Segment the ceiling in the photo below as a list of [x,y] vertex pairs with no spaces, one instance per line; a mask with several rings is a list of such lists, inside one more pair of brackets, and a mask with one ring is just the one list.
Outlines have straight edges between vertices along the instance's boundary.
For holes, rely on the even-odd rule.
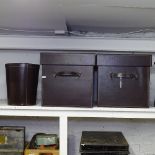
[[114,28],[121,29],[125,28],[130,29],[155,28],[155,0],[0,0],[0,31],[9,31],[14,30],[19,31],[25,30],[38,31],[43,30],[41,31],[63,30],[67,31],[67,25],[71,30],[82,29],[87,29],[91,30],[96,27],[98,30],[106,28],[111,32]]

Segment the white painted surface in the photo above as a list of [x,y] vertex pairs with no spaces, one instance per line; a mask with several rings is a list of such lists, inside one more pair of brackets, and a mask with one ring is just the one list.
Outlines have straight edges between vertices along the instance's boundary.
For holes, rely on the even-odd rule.
[[147,119],[155,119],[155,108],[107,108],[103,107],[85,108],[79,108],[59,107],[43,107],[39,105],[35,106],[9,106],[1,102],[0,111],[0,116],[25,116],[30,117],[28,116],[34,117],[32,116],[39,117],[81,117],[108,118],[133,118],[138,119],[136,118]]
[[38,37],[30,36],[32,37],[18,36],[0,36],[0,49],[18,49],[22,51],[21,49],[25,49],[38,50],[84,50],[98,50],[117,51],[131,51],[136,52],[134,51],[143,52],[155,52],[155,40],[153,39],[115,39],[117,38],[111,39],[96,39],[88,38],[68,37]]
[[122,0],[95,0],[97,1],[91,0],[43,0],[45,1],[39,0],[0,0],[0,27],[6,27],[17,28],[24,29],[22,28],[31,29],[52,29],[54,24],[58,29],[62,27],[63,28],[64,23],[61,21],[66,21],[70,24],[92,25],[103,26],[108,26],[123,27],[121,26],[130,27],[155,27],[155,15],[154,17],[155,9],[155,2],[152,0]]
[[154,27],[154,7],[155,3],[152,1],[153,2],[147,4],[146,2],[141,4],[141,0],[137,1],[119,1],[119,2],[114,0],[109,2],[107,0],[105,1],[101,0],[95,1],[91,1],[91,2],[87,0],[82,2],[83,1],[80,1],[76,2],[75,0],[71,1],[72,0],[64,0],[63,4],[63,8],[67,20],[70,25],[80,25],[104,27],[141,27],[139,28],[148,27]]
[[8,28],[22,30],[26,29],[29,30],[35,29],[36,30],[62,30],[66,30],[66,23],[64,15],[61,10],[61,8],[59,5],[59,0],[43,0],[45,1],[37,0],[10,0],[0,0],[0,28]]
[[68,153],[68,120],[67,116],[66,116],[62,114],[60,118],[59,116],[59,122],[60,126],[59,124],[60,130],[60,154],[63,155],[67,155]]

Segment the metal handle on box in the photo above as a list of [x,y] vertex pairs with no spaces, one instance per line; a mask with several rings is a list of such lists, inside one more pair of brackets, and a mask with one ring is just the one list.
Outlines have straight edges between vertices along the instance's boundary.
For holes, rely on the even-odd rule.
[[110,73],[110,75],[111,79],[115,78],[119,78],[124,79],[122,78],[127,79],[138,79],[138,75],[137,74],[129,73]]
[[57,77],[74,77],[79,78],[81,75],[81,73],[75,72],[70,71],[72,72],[61,71],[63,72],[59,72],[55,74],[54,75],[55,79]]
[[110,73],[110,75],[111,79],[118,78],[119,78],[119,87],[122,88],[123,84],[123,80],[121,79],[133,79],[137,80],[138,79],[138,75],[137,74],[129,73]]

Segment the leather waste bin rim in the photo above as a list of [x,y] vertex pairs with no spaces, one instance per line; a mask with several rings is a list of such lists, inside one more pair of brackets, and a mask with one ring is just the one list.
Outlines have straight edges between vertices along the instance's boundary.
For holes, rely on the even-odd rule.
[[25,63],[7,63],[6,62],[5,67],[28,67],[32,68],[35,67],[39,67],[40,65],[39,64]]

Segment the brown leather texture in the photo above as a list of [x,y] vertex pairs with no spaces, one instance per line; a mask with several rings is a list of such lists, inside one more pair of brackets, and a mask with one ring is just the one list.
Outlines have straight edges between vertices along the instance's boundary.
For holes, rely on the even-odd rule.
[[[152,55],[136,54],[96,54],[84,54],[76,53],[72,54],[62,53],[41,53],[42,74],[45,78],[42,79],[42,98],[43,106],[50,106],[83,107],[93,107],[93,100],[96,104],[96,99],[94,100],[94,94],[97,94],[97,106],[104,107],[148,107],[149,89],[150,71],[150,67],[152,64]],[[94,66],[95,66],[98,76],[95,79],[94,72]],[[97,87],[92,85],[97,82]]]
[[151,55],[135,54],[113,54],[109,55],[105,54],[98,54],[97,57],[97,64],[98,66],[102,65],[107,66],[138,66],[140,67],[145,66],[147,67],[152,66],[152,57]]
[[93,66],[61,66],[47,65],[43,65],[42,68],[42,72],[43,76],[46,76],[46,78],[42,80],[42,98],[43,106],[56,106],[61,107],[59,106],[66,107],[92,107],[93,87]]
[[[98,103],[97,105],[101,107],[148,107],[149,105],[148,101],[149,95],[149,86],[150,68],[148,67],[125,67],[105,66],[99,66],[98,69]],[[120,74],[124,75],[123,76],[122,79],[118,76],[116,76]]]
[[35,64],[19,63],[10,63],[5,65],[6,69],[6,76],[7,88],[7,92],[8,104],[11,105],[21,105],[25,106],[28,105],[32,105],[36,104],[36,99],[38,80],[39,68],[40,66]]
[[85,65],[83,66],[95,65],[95,54],[86,54],[76,53],[72,54],[68,53],[41,53],[40,62],[42,64],[60,65]]

